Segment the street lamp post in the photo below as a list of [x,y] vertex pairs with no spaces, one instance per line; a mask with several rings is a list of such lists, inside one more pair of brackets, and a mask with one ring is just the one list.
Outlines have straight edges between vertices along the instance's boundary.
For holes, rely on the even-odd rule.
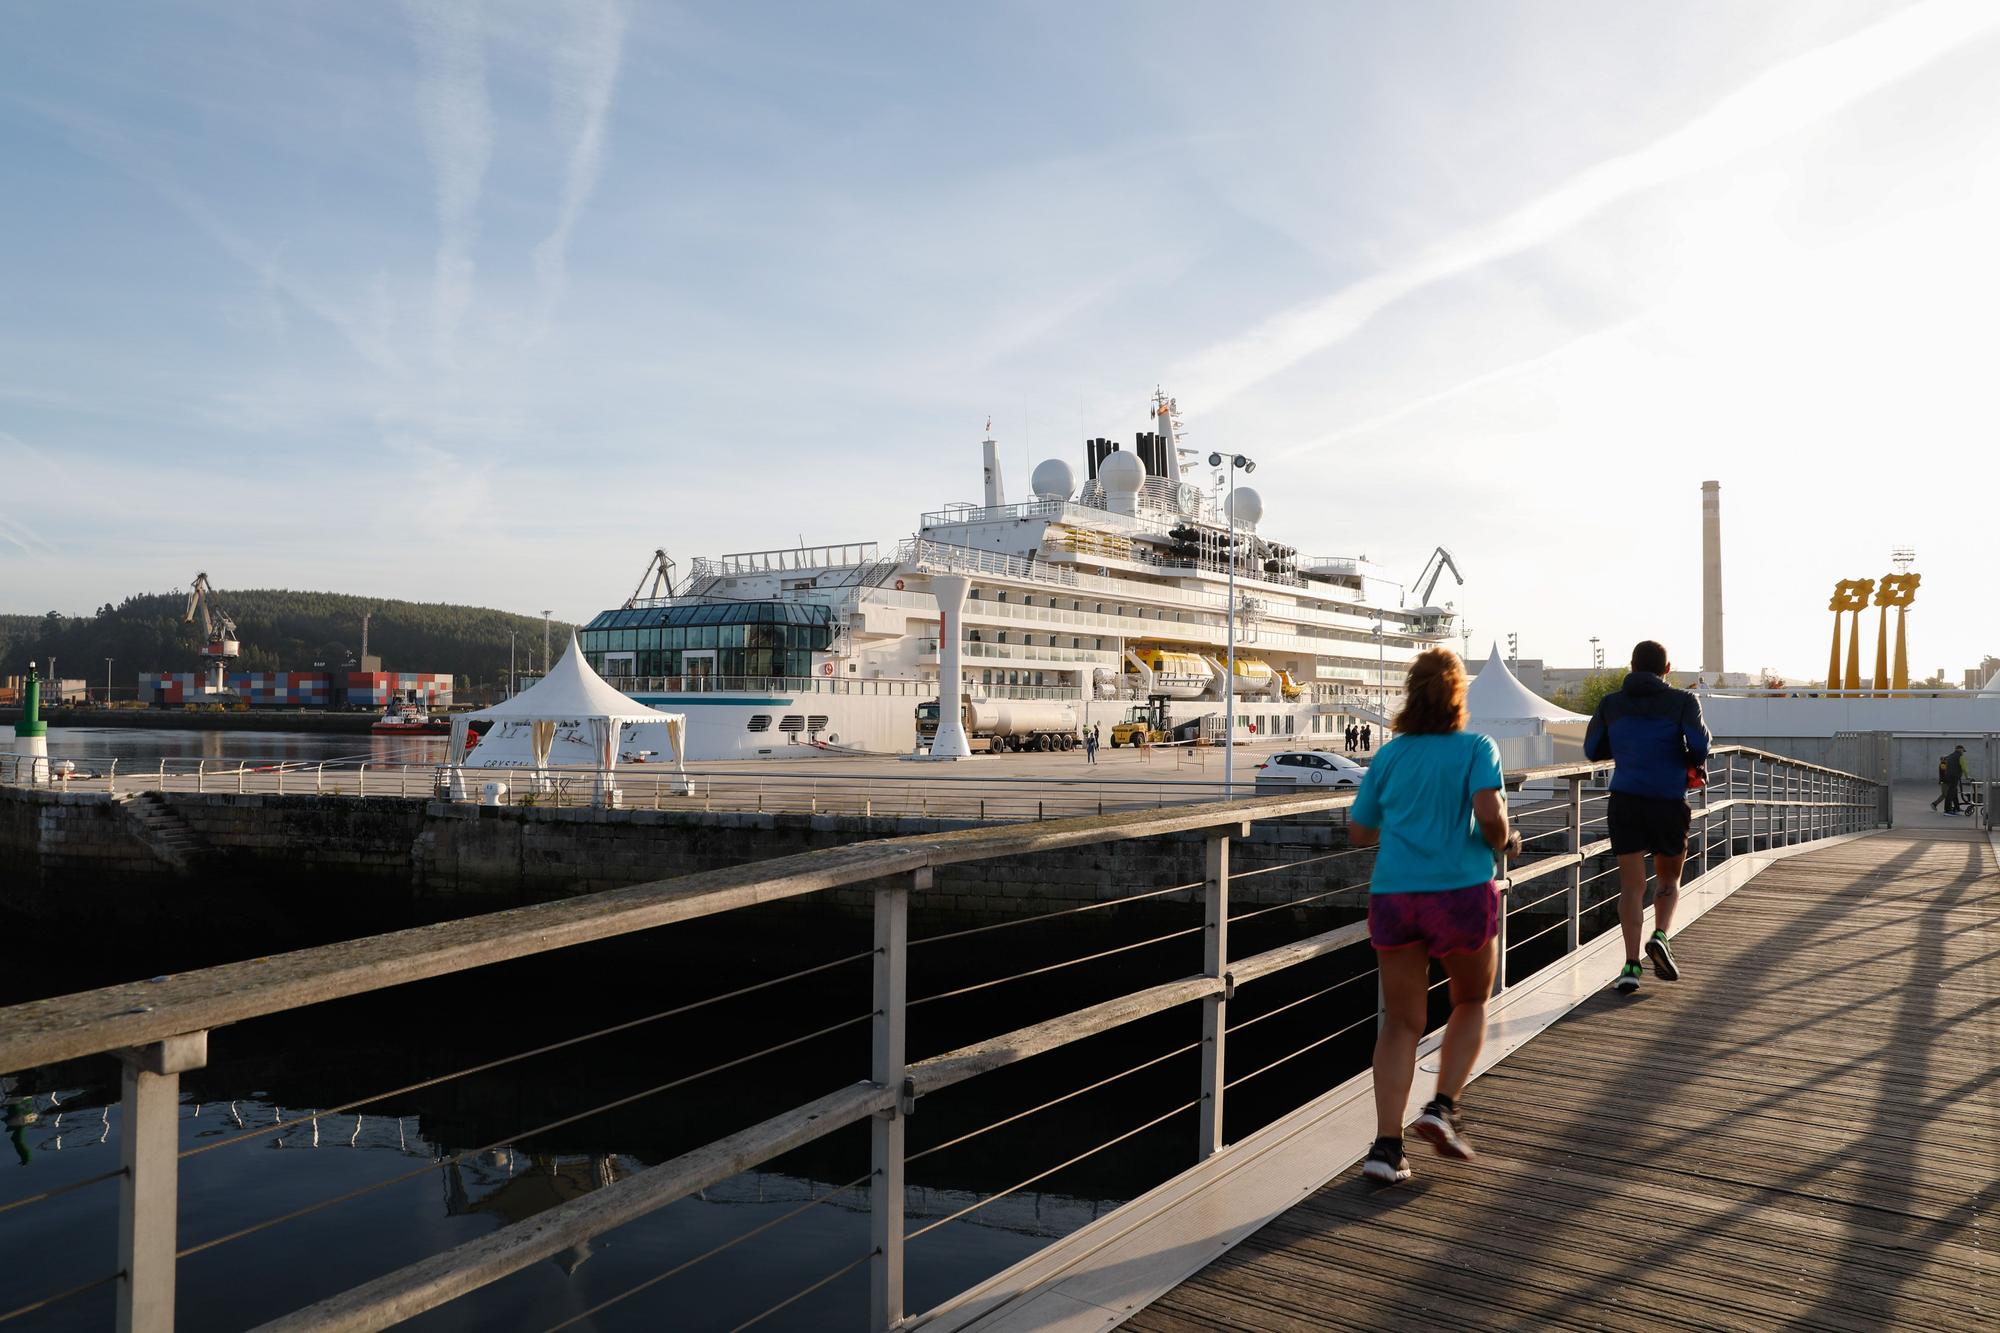
[[503,698],[512,698],[516,687],[517,676],[516,671],[516,644],[517,632],[510,630],[510,648],[509,671]]
[[[1241,454],[1228,456],[1228,496],[1225,506],[1228,529],[1228,614],[1226,630],[1226,646],[1227,656],[1225,692],[1225,798],[1233,800],[1233,774],[1235,674],[1235,638],[1237,611],[1235,584],[1237,553],[1235,525],[1235,481],[1237,471],[1254,472],[1256,464]],[[1218,451],[1209,455],[1210,467],[1221,468],[1226,457]]]
[[1376,684],[1378,714],[1386,719],[1386,693],[1385,624],[1379,618],[1372,626],[1371,634],[1378,646],[1378,672]]
[[542,667],[543,675],[547,675],[550,668],[550,622],[551,610],[545,609],[542,613],[544,617],[544,637]]
[[104,702],[108,706],[112,699],[112,666],[115,659],[111,657],[106,657],[106,687]]

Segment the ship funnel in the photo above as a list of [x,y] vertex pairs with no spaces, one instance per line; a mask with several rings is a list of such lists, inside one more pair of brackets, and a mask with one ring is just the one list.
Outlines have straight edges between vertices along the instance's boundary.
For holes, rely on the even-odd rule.
[[996,508],[1005,504],[1003,479],[997,441],[989,437],[982,442],[984,466],[984,503],[989,508]]

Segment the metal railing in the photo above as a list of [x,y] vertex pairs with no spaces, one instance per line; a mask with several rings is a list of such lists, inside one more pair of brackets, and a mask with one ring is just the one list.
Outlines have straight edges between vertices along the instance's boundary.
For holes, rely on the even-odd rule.
[[[781,900],[869,886],[873,894],[873,943],[866,950],[506,1057],[309,1113],[316,1119],[804,977],[867,961],[873,973],[868,1010],[806,1033],[552,1122],[567,1125],[834,1032],[867,1025],[872,1045],[865,1078],[825,1092],[799,1086],[798,1105],[700,1147],[301,1309],[266,1328],[380,1329],[440,1305],[852,1124],[868,1126],[870,1169],[826,1196],[866,1187],[871,1237],[865,1253],[780,1302],[780,1308],[854,1268],[869,1267],[869,1329],[903,1325],[905,1250],[923,1235],[1143,1132],[1191,1114],[1197,1158],[1226,1151],[1223,1110],[1227,1092],[1378,1020],[1367,965],[1306,995],[1251,1014],[1263,980],[1367,946],[1364,920],[1242,955],[1230,949],[1230,927],[1355,889],[1366,877],[1288,902],[1231,911],[1232,875],[1231,844],[1258,823],[1343,811],[1354,795],[1276,797],[890,839],[790,856],[0,1010],[0,1071],[112,1052],[123,1062],[119,1168],[66,1189],[118,1181],[118,1249],[112,1273],[15,1309],[21,1314],[114,1281],[121,1327],[154,1332],[172,1329],[177,1261],[497,1146],[490,1144],[185,1247],[178,1237],[180,1163],[254,1140],[301,1119],[182,1149],[177,1138],[179,1074],[205,1066],[210,1033],[229,1024]],[[1014,920],[911,940],[910,908],[950,866],[1188,833],[1202,838],[1202,877],[1062,909],[1056,917],[1150,897],[1200,905],[1199,924],[919,997],[909,994],[909,953],[939,940],[1007,928]],[[1096,1144],[1047,1143],[1047,1166],[969,1206],[913,1226],[904,1214],[909,1163],[1197,1049],[1200,1080],[1167,1110]],[[1874,828],[1880,801],[1868,780],[1755,750],[1718,750],[1692,819],[1689,879],[1739,856]],[[1588,890],[1606,877],[1602,794],[1585,794],[1596,767],[1564,765],[1515,776],[1566,786],[1566,799],[1518,803],[1534,857],[1508,875],[1499,949],[1510,964],[1539,940],[1556,961],[1582,947],[1616,890],[1591,903]],[[1169,1010],[1199,1007],[1200,1039],[916,1153],[905,1131],[924,1097]],[[912,1008],[1166,942],[1199,938],[1200,965],[1188,974],[964,1045],[912,1059],[905,1034]],[[1232,1065],[1230,1036],[1324,998],[1347,1006],[1316,1022],[1310,1042],[1277,1058]],[[647,1278],[591,1308],[600,1309],[685,1269],[686,1263]],[[1371,852],[1350,847],[1290,863],[1333,865]],[[1496,994],[1526,980],[1500,967]]]
[[[0,754],[0,784],[78,792],[322,796],[480,801],[488,781],[502,785],[492,803],[507,807],[559,809],[604,806],[608,789],[621,809],[685,812],[715,811],[1008,821],[1048,819],[1223,800],[1230,794],[1223,784],[1221,748],[1160,744],[1123,762],[1112,774],[1088,764],[1081,748],[1069,752],[1070,775],[950,774],[932,765],[897,765],[892,773],[760,771],[756,761],[735,769],[689,772],[664,764],[624,764],[609,770],[585,767],[454,768],[431,758],[402,762],[371,759],[193,758],[138,762],[113,758],[31,762],[24,756]],[[792,739],[773,730],[770,738],[781,747]],[[1246,778],[1235,789],[1246,795],[1254,785]],[[801,757],[814,755],[812,747],[799,745]]]

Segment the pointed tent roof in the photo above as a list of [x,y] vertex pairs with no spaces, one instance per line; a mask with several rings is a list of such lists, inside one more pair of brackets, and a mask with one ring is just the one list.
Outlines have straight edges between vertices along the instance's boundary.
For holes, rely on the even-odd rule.
[[583,657],[574,632],[566,655],[536,684],[507,700],[465,716],[470,720],[514,721],[606,718],[626,723],[663,722],[683,715],[662,712],[633,700],[604,681]]
[[1499,652],[1496,642],[1486,663],[1470,683],[1467,692],[1468,721],[1472,723],[1536,719],[1548,721],[1587,721],[1586,716],[1569,711],[1538,696],[1524,686],[1509,670]]
[[2000,670],[1996,670],[1983,687],[1978,691],[1978,695],[1987,697],[2000,696]]

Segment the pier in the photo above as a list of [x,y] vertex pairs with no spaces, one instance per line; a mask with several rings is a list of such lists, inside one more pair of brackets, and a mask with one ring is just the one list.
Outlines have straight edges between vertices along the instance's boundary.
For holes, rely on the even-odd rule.
[[[1501,970],[1483,1071],[1468,1093],[1482,1159],[1466,1166],[1419,1159],[1410,1186],[1372,1193],[1351,1175],[1374,1130],[1365,1070],[1246,1130],[1231,1111],[1273,1070],[1368,1040],[1375,1015],[1365,923],[1269,938],[1304,900],[1247,906],[1255,880],[1233,857],[1254,825],[1339,812],[1353,796],[1297,795],[1125,811],[860,842],[0,1010],[0,1071],[114,1052],[123,1067],[119,1166],[64,1190],[92,1190],[119,1237],[92,1281],[0,1308],[26,1314],[69,1301],[107,1301],[126,1329],[174,1328],[179,1267],[272,1254],[266,1235],[331,1236],[346,1195],[256,1222],[212,1219],[182,1189],[209,1153],[268,1140],[276,1126],[197,1143],[177,1139],[178,1085],[238,1023],[621,936],[836,891],[866,891],[873,903],[873,947],[775,978],[743,970],[753,989],[851,964],[866,976],[859,1006],[799,1013],[801,1034],[569,1115],[569,1121],[631,1103],[666,1107],[685,1084],[727,1077],[742,1109],[730,1132],[485,1234],[349,1280],[300,1269],[290,1311],[180,1312],[183,1327],[382,1328],[453,1301],[473,1320],[521,1319],[501,1281],[791,1151],[852,1127],[868,1136],[865,1170],[797,1211],[837,1196],[866,1211],[869,1238],[839,1265],[740,1293],[743,1310],[701,1312],[724,1326],[821,1298],[830,1326],[934,1329],[1539,1327],[1983,1326],[1994,1316],[1995,1272],[1975,1227],[1991,1196],[1995,864],[1974,828],[1885,829],[1885,790],[1866,778],[1761,752],[1722,748],[1696,819],[1679,935],[1688,979],[1623,1000],[1604,991],[1620,961],[1595,768],[1530,770],[1564,813],[1510,873]],[[1205,849],[1200,882],[1168,887],[1199,900],[1198,923],[1054,965],[1089,970],[1130,949],[1170,946],[1169,979],[1133,988],[1109,972],[1096,1002],[1052,1014],[1036,1007],[1033,978],[995,937],[986,974],[912,994],[912,911],[949,867],[1194,835]],[[1033,1156],[994,1164],[1014,1182],[943,1217],[910,1216],[909,1166],[1075,1097],[986,1114],[972,1131],[936,1138],[933,1099],[973,1098],[998,1071],[1163,1017],[1182,1035],[1166,1053],[1102,1045],[1097,1087],[1179,1059],[1187,1084],[1144,1117],[1033,1145]],[[1022,1260],[941,1299],[909,1300],[931,1233],[1134,1136],[1161,1127],[1185,1140],[1190,1165]],[[914,1043],[911,1016],[955,993],[1014,984],[1019,1022],[974,1041],[932,1051]],[[867,1034],[866,1059],[830,1086],[793,1083],[779,1054],[829,1024]],[[1262,1021],[1312,1002],[1319,1034],[1290,1051],[1259,1046]],[[358,1086],[293,1123],[354,1116],[398,1090]],[[584,1312],[671,1295],[668,1266]],[[599,1034],[590,1011],[574,1009],[577,1042]],[[19,1217],[52,1201],[32,1196],[8,1205]],[[472,1073],[440,1067],[428,1084]]]

